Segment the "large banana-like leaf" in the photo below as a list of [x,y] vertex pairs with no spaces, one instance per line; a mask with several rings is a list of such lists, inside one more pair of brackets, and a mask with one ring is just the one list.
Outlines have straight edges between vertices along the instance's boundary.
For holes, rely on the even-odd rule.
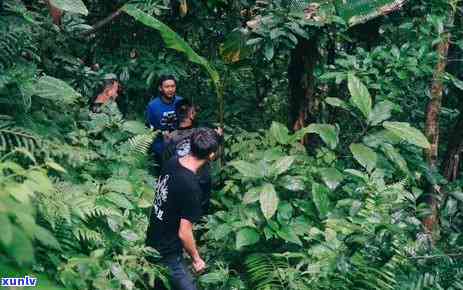
[[316,11],[313,11],[314,8],[323,7],[334,4],[337,14],[347,22],[350,27],[367,21],[382,15],[384,15],[401,8],[408,0],[321,0],[317,1],[307,0],[287,0],[286,5],[294,12],[300,12],[309,7],[313,9],[307,13],[312,13],[316,14]]
[[204,68],[212,79],[217,92],[219,91],[220,80],[218,72],[209,64],[207,60],[196,53],[184,39],[183,39],[175,32],[165,24],[155,18],[144,12],[132,5],[126,5],[121,9],[126,13],[142,23],[147,26],[157,30],[160,32],[161,36],[168,47],[183,53],[191,62],[198,64]]

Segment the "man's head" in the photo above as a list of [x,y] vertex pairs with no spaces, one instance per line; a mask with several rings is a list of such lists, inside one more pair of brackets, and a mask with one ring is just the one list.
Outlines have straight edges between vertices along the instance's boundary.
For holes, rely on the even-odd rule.
[[172,100],[176,93],[176,80],[174,76],[170,75],[163,75],[160,77],[159,84],[159,90],[162,96],[168,100]]
[[177,102],[176,107],[176,116],[179,122],[180,127],[189,127],[193,126],[194,121],[196,117],[197,111],[196,109],[191,103],[188,99],[182,99],[181,101]]
[[212,129],[206,128],[201,128],[192,134],[190,142],[191,150],[191,155],[196,158],[200,160],[204,160],[209,161],[214,160],[216,156],[219,144],[218,141],[218,136],[216,132]]

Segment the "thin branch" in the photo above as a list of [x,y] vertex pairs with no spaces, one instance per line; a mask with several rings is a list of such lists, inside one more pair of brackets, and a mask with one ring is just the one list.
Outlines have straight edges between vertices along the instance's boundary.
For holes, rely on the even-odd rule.
[[106,17],[95,24],[94,24],[92,28],[81,33],[82,36],[86,36],[91,34],[95,32],[97,30],[109,23],[121,15],[122,11],[122,7],[118,9]]

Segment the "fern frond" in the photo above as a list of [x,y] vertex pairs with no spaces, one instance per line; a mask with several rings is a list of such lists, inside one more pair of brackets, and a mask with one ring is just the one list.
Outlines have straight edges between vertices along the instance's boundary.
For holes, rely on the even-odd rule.
[[11,123],[0,122],[0,152],[6,152],[14,150],[16,148],[22,148],[28,151],[33,153],[38,150],[41,146],[41,142],[38,137],[35,136],[25,130],[21,128],[14,127]]
[[151,131],[145,134],[143,134],[137,135],[131,138],[127,141],[129,149],[129,150],[142,154],[146,154],[148,153],[150,149],[154,139],[160,131]]
[[291,267],[286,259],[266,254],[254,254],[247,257],[245,261],[245,265],[246,271],[249,277],[250,284],[253,285],[253,289],[260,290],[275,289],[287,289],[282,273]]
[[102,235],[96,231],[95,231],[83,226],[73,229],[73,231],[74,237],[81,241],[92,242],[96,244],[98,244],[102,243],[103,239]]

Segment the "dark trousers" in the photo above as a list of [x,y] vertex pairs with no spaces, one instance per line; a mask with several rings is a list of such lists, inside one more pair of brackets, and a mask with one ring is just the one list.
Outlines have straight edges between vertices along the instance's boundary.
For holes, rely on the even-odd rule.
[[[166,267],[167,267],[169,271],[172,290],[198,290],[189,270],[186,265],[182,256],[180,255],[171,255],[161,259],[161,263]],[[154,289],[159,290],[164,290],[164,287],[159,286]]]

